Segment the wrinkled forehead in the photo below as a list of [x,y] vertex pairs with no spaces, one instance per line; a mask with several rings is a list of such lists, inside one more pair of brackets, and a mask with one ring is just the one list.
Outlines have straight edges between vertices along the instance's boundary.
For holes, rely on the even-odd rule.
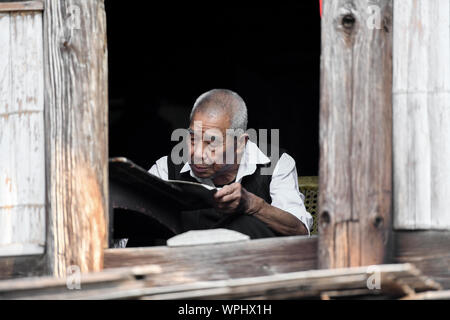
[[200,111],[195,113],[191,120],[189,128],[195,131],[200,132],[198,131],[204,132],[208,130],[218,130],[224,133],[230,127],[231,123],[229,114],[223,112],[219,113],[212,113]]
[[203,140],[208,141],[215,141],[217,142],[225,140],[228,132],[219,128],[213,127],[208,128],[196,126],[193,127],[195,128],[188,128],[188,131],[192,137]]

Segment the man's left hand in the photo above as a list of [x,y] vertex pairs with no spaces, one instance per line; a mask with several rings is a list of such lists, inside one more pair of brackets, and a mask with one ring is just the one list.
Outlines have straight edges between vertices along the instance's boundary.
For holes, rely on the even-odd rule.
[[216,206],[216,210],[223,213],[233,213],[239,211],[246,213],[252,214],[256,213],[261,205],[260,201],[264,202],[264,200],[249,192],[239,183],[233,183],[225,186],[214,194],[214,198]]

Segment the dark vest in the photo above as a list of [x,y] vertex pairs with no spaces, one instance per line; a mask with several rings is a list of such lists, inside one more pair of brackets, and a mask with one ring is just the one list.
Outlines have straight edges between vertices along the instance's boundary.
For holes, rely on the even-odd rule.
[[[218,213],[214,208],[209,208],[207,209],[186,211],[182,212],[182,223],[185,231],[190,230],[207,229],[223,227],[225,225],[234,217],[240,214],[236,214],[225,218],[222,214]],[[243,177],[240,184],[248,191],[258,196],[263,199],[268,203],[272,202],[270,194],[270,183],[273,175],[261,175],[261,169],[265,167],[270,167],[271,163],[266,164],[258,164],[254,174]],[[191,176],[189,171],[182,173],[180,172],[184,165],[183,163],[178,165],[174,164],[168,156],[168,178],[171,180],[177,180],[199,182]],[[279,157],[286,152],[285,150],[280,148]],[[267,152],[270,154],[270,145]],[[276,162],[273,167],[274,169]]]

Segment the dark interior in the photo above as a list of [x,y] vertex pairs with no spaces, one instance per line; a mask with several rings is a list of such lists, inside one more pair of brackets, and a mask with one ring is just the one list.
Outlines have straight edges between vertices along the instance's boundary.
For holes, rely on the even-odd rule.
[[[109,65],[109,157],[124,156],[148,170],[158,158],[170,153],[172,146],[178,143],[170,141],[172,131],[177,128],[186,128],[189,124],[189,113],[196,98],[202,93],[213,88],[226,88],[238,92],[246,102],[249,114],[249,129],[280,129],[280,144],[296,161],[299,176],[318,176],[319,146],[319,104],[320,26],[319,1],[301,1],[282,4],[278,2],[257,5],[224,3],[202,4],[191,2],[183,4],[173,3],[143,6],[126,6],[120,1],[106,0]],[[170,234],[155,221],[150,220],[141,213],[125,210],[115,210],[112,231],[114,239],[132,236],[127,246],[143,246],[163,244]]]
[[125,6],[120,1],[106,0],[109,58],[109,96],[110,102],[109,117],[109,152],[111,157],[124,156],[147,169],[160,157],[169,153],[173,144],[169,139],[174,128],[187,127],[190,110],[196,98],[202,93],[213,88],[228,88],[240,94],[247,103],[249,115],[249,128],[280,129],[280,145],[296,160],[298,175],[318,175],[318,142],[320,35],[319,1],[301,1],[286,3],[274,2],[254,5],[225,3],[199,4],[192,2],[181,4],[169,2],[165,5]]

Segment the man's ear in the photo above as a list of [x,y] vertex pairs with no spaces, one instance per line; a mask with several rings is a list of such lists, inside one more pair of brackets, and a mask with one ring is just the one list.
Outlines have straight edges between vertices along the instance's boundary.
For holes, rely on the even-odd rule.
[[239,154],[243,152],[245,148],[247,142],[249,138],[249,137],[247,133],[244,133],[238,137],[237,140],[237,153]]
[[249,135],[246,133],[245,133],[240,137],[243,138],[243,139],[244,147],[249,139]]

